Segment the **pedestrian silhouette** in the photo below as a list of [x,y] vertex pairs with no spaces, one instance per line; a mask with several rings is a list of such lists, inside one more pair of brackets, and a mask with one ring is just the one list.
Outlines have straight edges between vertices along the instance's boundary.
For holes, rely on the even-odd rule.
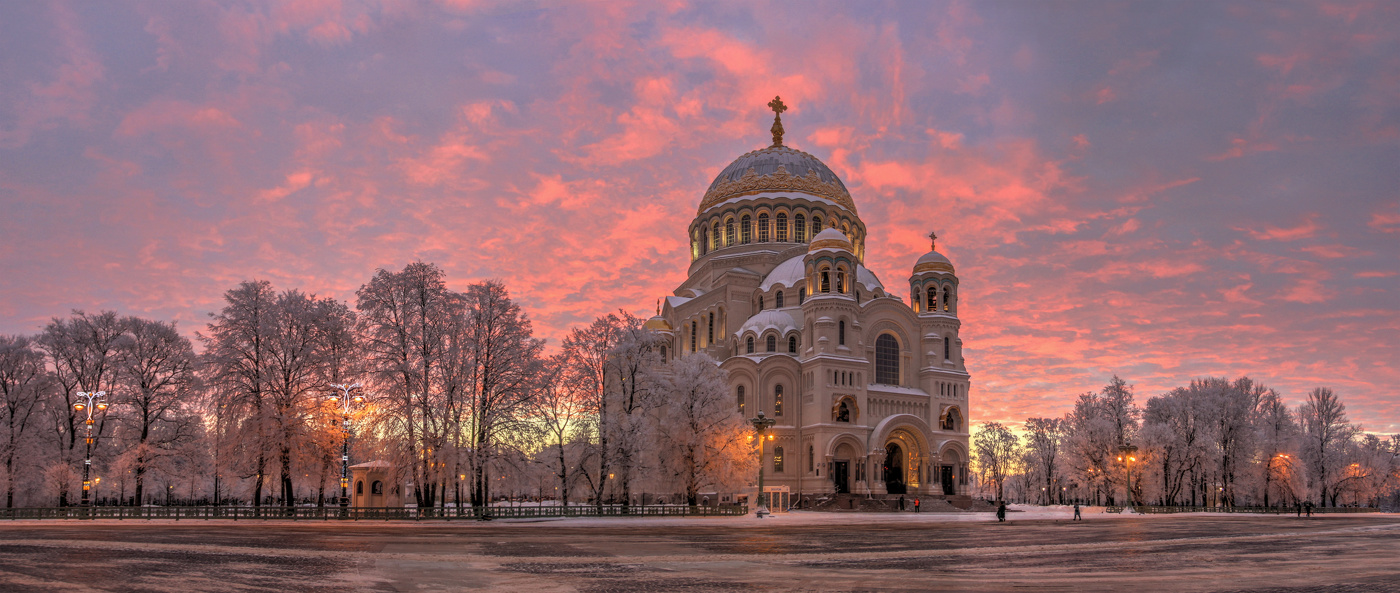
[[904,511],[906,507],[906,503],[905,496],[901,495],[898,502],[898,507],[900,511]]
[[1082,520],[1081,513],[1080,505],[1077,503],[1075,503],[1073,509],[1074,511],[1073,520]]
[[1296,503],[1296,513],[1297,517],[1302,517],[1303,507],[1301,502],[1297,502],[1299,503]]
[[919,498],[915,498],[914,501],[914,509],[916,513],[920,512],[920,509],[921,501]]
[[1313,504],[1308,500],[1304,505],[1306,516],[1310,518],[1312,515]]
[[1005,522],[1007,509],[1005,503],[1001,502],[998,507],[996,514],[997,518],[999,522]]

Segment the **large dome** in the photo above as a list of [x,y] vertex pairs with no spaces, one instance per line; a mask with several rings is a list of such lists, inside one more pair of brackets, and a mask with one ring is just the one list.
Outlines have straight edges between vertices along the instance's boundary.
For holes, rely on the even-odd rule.
[[831,169],[815,157],[802,151],[783,146],[771,146],[742,155],[721,171],[708,189],[699,207],[699,212],[703,212],[711,206],[732,198],[764,192],[787,191],[810,194],[829,200],[855,214],[856,210],[847,188]]

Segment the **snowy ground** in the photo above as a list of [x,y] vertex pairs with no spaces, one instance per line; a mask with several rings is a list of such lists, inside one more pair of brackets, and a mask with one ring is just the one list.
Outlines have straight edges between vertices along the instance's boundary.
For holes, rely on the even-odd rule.
[[1202,514],[1141,516],[1104,514],[1101,508],[1085,508],[1085,522],[1070,522],[1071,508],[1012,507],[1007,524],[997,523],[990,513],[932,514],[789,513],[766,518],[584,518],[453,523],[186,521],[17,522],[0,524],[0,590],[69,591],[447,590],[592,591],[860,590],[1075,591],[1271,591],[1308,592],[1400,590],[1400,516],[1374,514],[1313,517]]

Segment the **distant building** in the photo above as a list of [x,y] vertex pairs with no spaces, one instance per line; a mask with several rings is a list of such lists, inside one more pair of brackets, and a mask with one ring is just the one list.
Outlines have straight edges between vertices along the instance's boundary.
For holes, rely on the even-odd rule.
[[372,461],[351,466],[351,506],[357,508],[404,507],[402,489],[394,477],[396,475],[390,463],[383,461]]
[[[958,318],[958,282],[952,263],[934,248],[914,260],[909,281],[910,305],[893,295],[863,263],[867,235],[852,198],[841,180],[816,157],[783,145],[781,119],[775,117],[773,146],[741,155],[720,173],[706,192],[689,229],[692,259],[688,277],[645,326],[670,337],[662,355],[670,358],[701,351],[719,360],[728,377],[735,405],[748,419],[760,411],[777,420],[763,458],[767,485],[790,487],[794,495],[821,493],[963,495],[968,479],[969,377],[963,361]],[[779,113],[786,108],[777,99],[770,105]]]

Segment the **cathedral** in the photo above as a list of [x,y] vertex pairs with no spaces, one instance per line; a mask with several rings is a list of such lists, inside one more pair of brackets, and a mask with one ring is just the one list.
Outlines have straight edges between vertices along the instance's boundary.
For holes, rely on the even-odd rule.
[[721,171],[704,194],[689,232],[691,262],[687,278],[645,326],[668,337],[670,356],[704,352],[722,363],[735,405],[746,419],[762,413],[776,421],[762,459],[766,485],[784,487],[796,498],[841,493],[880,495],[962,495],[968,483],[969,376],[963,360],[958,317],[958,281],[952,263],[931,244],[930,251],[912,261],[907,304],[863,264],[867,234],[854,200],[840,179],[816,157],[783,144],[782,101],[774,98],[773,145],[740,156]]

